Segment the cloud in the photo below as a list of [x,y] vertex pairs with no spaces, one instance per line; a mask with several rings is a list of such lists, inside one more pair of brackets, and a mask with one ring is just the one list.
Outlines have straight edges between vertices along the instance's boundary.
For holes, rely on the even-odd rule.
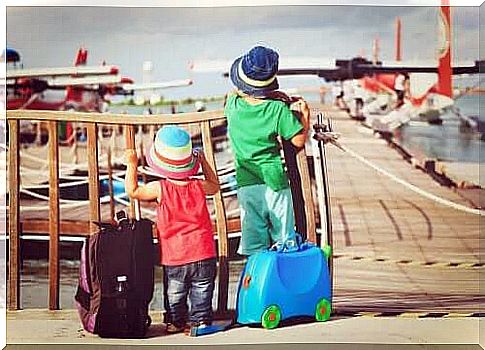
[[[63,66],[70,64],[79,45],[83,44],[89,49],[89,63],[96,64],[103,60],[120,66],[122,73],[140,81],[142,61],[149,60],[154,62],[154,80],[186,78],[188,74],[187,65],[189,61],[197,59],[223,59],[232,60],[255,44],[263,42],[278,49],[283,56],[296,57],[348,58],[357,55],[362,48],[370,56],[374,37],[380,37],[381,58],[386,60],[393,59],[394,53],[395,17],[401,16],[403,29],[403,55],[405,59],[417,58],[428,59],[435,57],[438,7],[335,6],[273,6],[269,7],[169,8],[63,7],[7,7],[7,44],[16,48],[21,52],[26,67]],[[478,8],[453,8],[454,53],[462,60],[476,59],[478,47]],[[217,78],[201,77],[191,90],[201,92],[225,88],[227,84]],[[172,93],[177,94],[190,90],[182,89]]]

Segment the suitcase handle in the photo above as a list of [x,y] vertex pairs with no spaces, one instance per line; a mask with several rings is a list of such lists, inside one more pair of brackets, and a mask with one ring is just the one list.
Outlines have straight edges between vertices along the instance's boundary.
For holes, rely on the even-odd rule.
[[298,233],[294,232],[294,238],[287,238],[282,244],[277,242],[269,249],[273,251],[288,253],[286,252],[294,252],[299,251],[302,245],[303,241],[301,235]]

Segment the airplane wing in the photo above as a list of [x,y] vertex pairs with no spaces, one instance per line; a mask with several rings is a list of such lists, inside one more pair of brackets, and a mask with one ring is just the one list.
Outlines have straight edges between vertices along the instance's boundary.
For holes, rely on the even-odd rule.
[[[278,76],[299,75],[315,75],[330,81],[337,80],[344,80],[360,78],[377,73],[396,73],[400,72],[417,73],[438,73],[437,61],[395,62],[378,62],[375,64],[364,58],[359,57],[351,59],[336,59],[308,57],[291,57],[286,59],[282,58],[280,62]],[[229,70],[233,61],[215,60],[201,60],[189,63],[189,69],[195,72],[205,73],[208,72],[222,72],[225,77],[229,76]],[[485,61],[480,61],[457,63],[453,68],[453,74],[470,74],[483,72],[485,68]]]
[[[380,61],[376,64],[362,58],[356,58],[349,60],[336,60],[336,69],[310,69],[306,68],[280,69],[278,72],[279,75],[306,75],[310,74],[319,76],[327,80],[339,80],[356,79],[375,74],[382,73],[397,73],[401,72],[416,73],[438,73],[438,67],[425,65],[420,66],[408,65],[398,65],[384,66]],[[471,74],[483,72],[485,68],[485,60],[476,61],[472,64],[457,66],[452,67],[453,74]]]
[[[304,67],[308,69],[336,69],[335,59],[315,57],[288,57],[286,58],[281,58],[279,64],[280,70],[285,70],[294,67]],[[233,61],[227,60],[199,60],[190,63],[188,68],[192,71],[198,73],[221,72],[221,73],[226,72],[225,75],[229,71]]]
[[10,79],[27,78],[52,77],[61,76],[84,75],[114,75],[118,74],[118,68],[115,66],[75,66],[71,67],[60,67],[50,68],[28,69],[14,69],[6,71],[6,77]]
[[100,86],[104,86],[112,84],[117,84],[121,82],[121,75],[99,75],[97,76],[76,77],[62,76],[50,77],[46,79],[38,78],[20,79],[0,79],[0,82],[4,82],[7,87],[20,88],[29,88],[36,92],[41,92],[47,90],[63,90],[67,87],[81,87],[85,90],[93,91],[98,90]]
[[188,86],[193,84],[193,81],[190,79],[185,79],[183,80],[176,80],[164,82],[144,84],[122,84],[121,86],[123,90],[128,91],[149,90],[153,90],[170,88]]
[[76,86],[95,85],[112,84],[116,84],[121,82],[121,75],[101,75],[99,76],[73,77],[65,77],[63,76],[53,77],[46,79],[47,83],[49,87],[57,87]]

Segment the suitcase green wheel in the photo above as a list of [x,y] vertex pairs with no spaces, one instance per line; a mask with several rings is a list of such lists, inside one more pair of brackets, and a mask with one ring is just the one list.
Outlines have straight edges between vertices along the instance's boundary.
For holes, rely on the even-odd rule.
[[280,308],[276,305],[271,305],[266,308],[262,315],[262,326],[267,329],[271,329],[277,327],[281,319],[281,312]]
[[325,299],[321,299],[317,305],[315,315],[316,320],[321,322],[326,321],[330,318],[331,310],[331,305],[329,301]]

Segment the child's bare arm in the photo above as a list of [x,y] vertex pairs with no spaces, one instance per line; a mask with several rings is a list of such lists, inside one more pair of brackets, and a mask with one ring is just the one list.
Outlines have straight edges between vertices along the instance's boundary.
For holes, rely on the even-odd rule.
[[202,184],[204,191],[207,195],[213,195],[217,193],[220,189],[218,178],[215,172],[206,160],[203,151],[198,151],[198,157],[200,161],[203,173],[205,177],[205,180],[203,180]]
[[137,167],[138,159],[135,150],[126,150],[125,155],[127,163],[127,170],[125,178],[125,188],[126,192],[130,198],[135,199],[146,201],[155,200],[160,198],[160,187],[159,183],[155,181],[151,182],[146,185],[142,186],[138,186],[137,175]]
[[300,122],[302,123],[303,129],[297,134],[290,139],[293,145],[299,148],[304,147],[307,138],[307,134],[309,129],[310,123],[310,112],[307,102],[302,99],[292,104],[291,109],[294,109],[300,112],[301,116]]

